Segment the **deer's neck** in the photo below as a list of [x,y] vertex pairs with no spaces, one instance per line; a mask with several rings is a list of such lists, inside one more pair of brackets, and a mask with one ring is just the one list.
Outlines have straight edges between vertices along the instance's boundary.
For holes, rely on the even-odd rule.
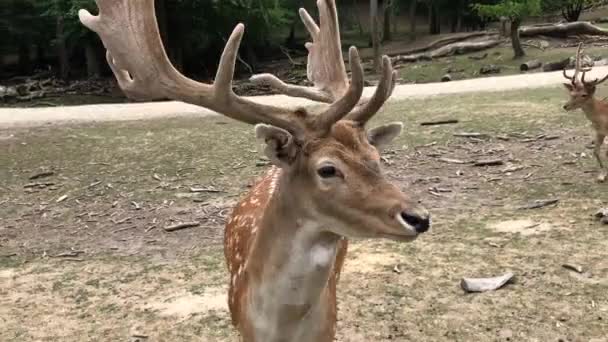
[[597,124],[603,121],[604,117],[608,117],[608,102],[601,99],[593,98],[592,100],[587,102],[582,108],[585,113],[587,117],[592,123]]
[[329,328],[328,315],[331,309],[329,296],[336,296],[327,285],[332,274],[340,237],[324,231],[322,226],[307,212],[294,194],[283,191],[286,177],[282,177],[262,219],[258,235],[253,244],[247,267],[249,282],[248,296],[249,300],[248,316],[252,319],[252,327],[257,341],[271,342],[276,341],[321,341],[321,337]]

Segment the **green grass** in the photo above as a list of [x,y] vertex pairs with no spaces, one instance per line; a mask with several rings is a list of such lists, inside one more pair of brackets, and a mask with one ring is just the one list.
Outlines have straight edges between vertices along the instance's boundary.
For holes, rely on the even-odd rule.
[[[510,46],[502,46],[473,54],[461,55],[437,59],[432,61],[420,62],[409,64],[405,64],[400,70],[400,76],[404,81],[418,83],[439,82],[444,74],[450,73],[454,80],[468,79],[472,78],[485,77],[479,73],[481,67],[487,65],[495,65],[500,67],[501,71],[500,75],[507,75],[520,74],[520,65],[524,62],[531,60],[537,59],[544,63],[562,60],[575,54],[575,48],[553,48],[543,51],[537,48],[529,47],[526,48],[527,57],[520,59],[513,59],[513,52]],[[585,51],[593,56],[603,56],[605,50],[601,48],[590,48]],[[480,61],[471,60],[468,56],[480,56],[487,53],[488,57]]]

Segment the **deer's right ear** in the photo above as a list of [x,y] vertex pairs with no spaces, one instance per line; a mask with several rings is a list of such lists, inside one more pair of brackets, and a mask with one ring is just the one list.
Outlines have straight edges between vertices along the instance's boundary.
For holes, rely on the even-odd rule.
[[264,153],[269,159],[271,163],[279,167],[283,167],[291,165],[295,159],[297,152],[297,145],[295,144],[293,136],[286,130],[274,126],[263,124],[259,124],[255,126],[256,138],[264,141],[265,146]]
[[563,83],[564,87],[570,91],[572,91],[574,88],[572,84],[568,83]]

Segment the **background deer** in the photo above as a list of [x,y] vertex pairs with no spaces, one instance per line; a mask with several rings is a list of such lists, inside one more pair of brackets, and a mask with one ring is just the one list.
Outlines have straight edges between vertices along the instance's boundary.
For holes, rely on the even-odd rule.
[[255,124],[256,137],[265,142],[265,153],[274,165],[236,206],[225,230],[225,254],[230,274],[229,306],[233,321],[244,341],[270,342],[277,341],[334,341],[336,321],[336,287],[347,249],[347,238],[384,238],[410,242],[430,228],[429,213],[384,177],[378,150],[401,132],[402,124],[395,123],[368,130],[364,127],[389,98],[397,77],[387,56],[383,60],[383,71],[379,85],[371,98],[362,100],[363,71],[357,50],[353,47],[349,51],[352,79],[348,79],[341,49],[337,12],[334,0],[319,0],[320,27],[304,9],[299,12],[314,42],[308,44],[308,76],[315,87],[304,87],[285,84],[273,75],[258,75],[252,80],[268,83],[287,95],[303,97],[328,104],[316,112],[261,105],[233,94],[231,85],[239,46],[245,27],[238,24],[228,41],[221,59],[214,84],[202,84],[183,76],[171,64],[162,45],[155,16],[153,0],[98,0],[99,17],[84,11],[79,12],[82,23],[99,34],[107,49],[107,59],[121,87],[129,97],[139,100],[169,98],[205,107],[240,121]]
[[587,118],[591,122],[596,134],[595,138],[594,155],[601,169],[598,179],[599,182],[604,182],[608,175],[608,171],[601,158],[601,148],[608,133],[608,102],[602,99],[595,98],[596,87],[608,79],[608,75],[601,79],[597,79],[590,81],[585,81],[586,72],[590,71],[590,68],[583,69],[581,65],[582,43],[578,47],[576,58],[574,76],[568,76],[565,69],[563,72],[565,78],[572,82],[563,84],[568,90],[570,95],[570,99],[564,106],[564,110],[571,111],[581,108],[585,114]]

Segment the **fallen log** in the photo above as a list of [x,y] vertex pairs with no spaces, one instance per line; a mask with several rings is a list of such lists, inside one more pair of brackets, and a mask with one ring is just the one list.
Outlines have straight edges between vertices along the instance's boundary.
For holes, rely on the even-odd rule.
[[520,37],[531,37],[540,35],[563,38],[565,37],[577,35],[591,35],[608,36],[608,30],[596,26],[589,22],[580,21],[578,22],[551,24],[545,24],[530,26],[525,26],[520,28]]
[[428,51],[437,49],[447,45],[468,40],[480,38],[493,35],[489,32],[475,32],[473,33],[463,34],[439,39],[434,41],[427,45],[418,48],[399,51],[388,55],[391,57],[398,55],[407,55],[420,54]]
[[393,64],[402,63],[409,63],[428,60],[455,55],[460,55],[485,50],[496,46],[502,43],[504,40],[495,38],[490,40],[467,42],[458,42],[447,45],[426,53],[422,53],[406,55],[402,55],[394,57],[392,59]]
[[452,81],[452,76],[449,74],[445,74],[443,77],[442,75],[441,82],[448,82]]
[[557,71],[565,69],[569,66],[570,62],[570,58],[566,58],[566,59],[559,61],[547,63],[543,66],[543,70],[544,72],[548,72]]
[[528,71],[536,69],[541,67],[542,66],[542,62],[539,60],[531,60],[520,65],[520,71]]
[[479,73],[483,75],[492,74],[497,74],[501,72],[501,68],[499,66],[495,65],[491,64],[493,65],[488,65],[481,67]]

